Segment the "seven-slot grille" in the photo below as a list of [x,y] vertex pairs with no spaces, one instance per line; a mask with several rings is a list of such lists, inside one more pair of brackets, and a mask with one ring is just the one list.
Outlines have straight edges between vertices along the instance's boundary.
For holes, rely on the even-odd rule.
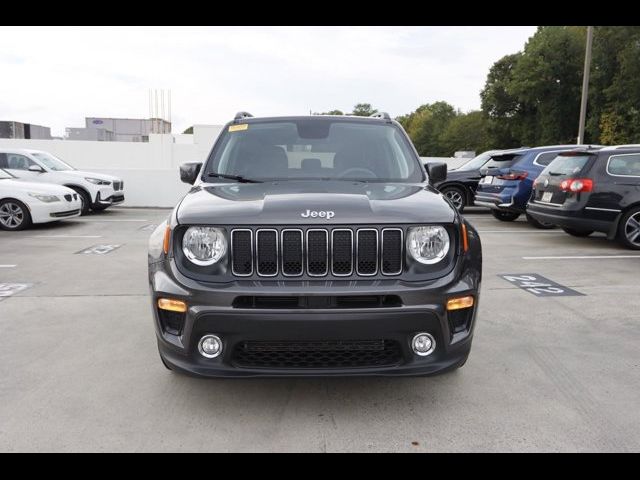
[[403,259],[403,230],[399,228],[362,228],[358,229],[342,228],[327,229],[317,228],[310,228],[305,231],[297,228],[284,228],[279,230],[271,228],[260,228],[253,230],[245,228],[231,230],[231,265],[232,273],[237,276],[250,276],[254,274],[263,277],[274,277],[280,274],[286,277],[302,276],[319,277],[330,275],[337,277],[362,276],[373,276],[379,273],[386,275],[398,275],[402,273]]

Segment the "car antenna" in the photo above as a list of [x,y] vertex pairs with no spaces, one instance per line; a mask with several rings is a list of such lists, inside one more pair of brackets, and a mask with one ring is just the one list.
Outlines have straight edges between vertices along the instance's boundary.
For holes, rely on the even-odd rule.
[[390,115],[386,112],[377,112],[370,115],[371,118],[381,118],[387,120],[391,120]]
[[233,122],[242,120],[246,118],[251,118],[254,116],[248,112],[244,111],[241,111],[237,113],[236,114]]

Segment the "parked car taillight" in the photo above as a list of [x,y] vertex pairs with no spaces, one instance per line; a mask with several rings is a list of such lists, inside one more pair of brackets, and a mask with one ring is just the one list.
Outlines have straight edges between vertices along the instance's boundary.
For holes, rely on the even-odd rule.
[[567,179],[562,181],[560,185],[560,189],[564,192],[571,192],[576,193],[585,192],[589,192],[593,191],[594,184],[591,179]]
[[523,180],[528,177],[528,172],[509,172],[509,173],[498,175],[497,178],[503,180]]

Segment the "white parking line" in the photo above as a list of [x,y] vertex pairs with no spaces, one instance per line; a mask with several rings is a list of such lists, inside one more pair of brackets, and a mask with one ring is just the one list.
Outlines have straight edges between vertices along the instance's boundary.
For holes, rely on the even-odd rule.
[[39,235],[37,236],[31,236],[31,238],[83,238],[102,238],[102,236],[94,235]]
[[631,259],[633,258],[640,259],[640,255],[598,255],[588,256],[533,256],[532,257],[526,256],[521,258],[528,260],[549,260],[572,259]]
[[14,268],[17,266],[15,265],[0,265],[0,268]]
[[149,220],[145,219],[83,219],[81,220],[71,220],[71,222],[78,223],[82,223],[103,222],[146,222]]
[[478,233],[513,233],[536,234],[558,234],[567,235],[563,231],[531,230],[478,230]]

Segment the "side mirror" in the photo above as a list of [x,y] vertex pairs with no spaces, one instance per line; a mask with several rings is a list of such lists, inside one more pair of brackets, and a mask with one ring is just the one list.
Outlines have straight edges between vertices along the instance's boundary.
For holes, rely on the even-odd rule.
[[180,178],[182,182],[193,185],[197,179],[202,166],[202,162],[189,162],[183,164],[179,166],[180,172]]
[[35,165],[30,165],[27,170],[31,172],[44,173],[44,169],[41,166],[37,165],[33,164]]
[[429,183],[433,185],[437,183],[441,182],[445,180],[447,176],[447,170],[448,172],[447,164],[443,162],[432,162],[425,165],[429,179]]

